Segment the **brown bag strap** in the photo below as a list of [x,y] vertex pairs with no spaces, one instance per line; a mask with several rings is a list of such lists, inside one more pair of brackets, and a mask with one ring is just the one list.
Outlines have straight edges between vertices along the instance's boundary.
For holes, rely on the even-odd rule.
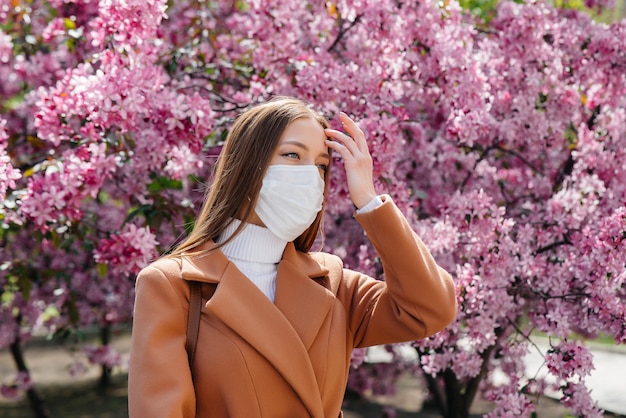
[[[201,319],[203,282],[189,281],[190,295],[188,317],[185,348],[187,352],[189,365],[193,377],[193,365],[197,344],[200,323]],[[208,288],[207,300],[211,298],[216,289],[216,284],[207,284]]]
[[190,301],[188,313],[188,317],[186,339],[186,343],[185,347],[187,352],[190,369],[193,371],[193,362],[197,344],[202,304],[202,283],[197,281],[189,281],[190,291]]

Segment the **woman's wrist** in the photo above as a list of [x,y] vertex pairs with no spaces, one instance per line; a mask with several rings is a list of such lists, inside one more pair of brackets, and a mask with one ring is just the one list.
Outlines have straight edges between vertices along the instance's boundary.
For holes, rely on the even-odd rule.
[[383,203],[382,199],[378,196],[374,196],[369,202],[361,207],[356,209],[356,213],[359,214],[369,212],[375,209]]

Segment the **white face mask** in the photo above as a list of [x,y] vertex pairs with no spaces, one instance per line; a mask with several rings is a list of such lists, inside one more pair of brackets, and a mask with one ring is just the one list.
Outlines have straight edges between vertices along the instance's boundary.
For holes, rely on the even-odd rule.
[[322,207],[324,188],[325,184],[320,175],[319,168],[313,165],[271,165],[267,169],[260,192],[255,210],[260,219],[270,231],[283,240],[292,241],[299,236],[312,224]]

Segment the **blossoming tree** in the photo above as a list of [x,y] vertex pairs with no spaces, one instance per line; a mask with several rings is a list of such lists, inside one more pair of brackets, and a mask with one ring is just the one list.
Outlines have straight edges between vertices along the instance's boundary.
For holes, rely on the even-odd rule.
[[[221,1],[33,0],[32,2],[0,1],[0,213],[2,248],[0,255],[0,347],[11,347],[20,371],[13,385],[4,386],[5,396],[32,386],[19,347],[34,332],[63,333],[96,324],[104,328],[129,321],[132,311],[134,275],[151,259],[168,249],[193,219],[203,188],[210,184],[211,166],[232,120],[241,110],[279,93],[301,97],[333,120],[340,109],[355,116],[368,135],[379,192],[390,193],[439,261],[455,276],[460,310],[456,323],[433,337],[412,343],[421,360],[414,373],[423,373],[445,417],[465,417],[478,391],[497,405],[491,416],[528,415],[534,408],[531,396],[552,389],[561,391],[561,402],[578,415],[600,416],[584,382],[594,364],[583,339],[606,333],[618,343],[626,343],[626,70],[626,21],[600,25],[576,10],[554,8],[543,2],[501,2],[489,22],[472,18],[453,1],[435,3],[382,0],[299,1],[287,0]],[[349,265],[385,279],[375,254],[353,219],[342,170],[334,169],[326,222],[343,226],[327,230],[324,249],[341,255]],[[528,378],[523,363],[532,332],[542,332],[551,339],[545,365],[553,379]],[[372,380],[357,351],[350,383],[354,390],[371,389]],[[111,368],[120,358],[107,344],[86,349],[91,361]],[[399,360],[375,372],[391,376],[408,367]],[[493,379],[496,369],[508,376],[504,384]],[[588,6],[604,7],[611,4],[591,1]]]

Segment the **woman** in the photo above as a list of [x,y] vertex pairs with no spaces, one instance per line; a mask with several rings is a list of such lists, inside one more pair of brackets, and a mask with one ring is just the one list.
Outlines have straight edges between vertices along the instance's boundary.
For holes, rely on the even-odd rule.
[[[452,321],[456,313],[455,289],[449,275],[439,267],[388,195],[376,196],[372,178],[372,161],[363,132],[346,114],[339,115],[346,133],[328,128],[328,123],[302,102],[291,98],[277,98],[243,113],[234,123],[219,159],[213,183],[191,235],[171,253],[142,270],[137,279],[129,377],[129,417],[183,417],[340,417],[352,348],[414,340],[433,335]],[[344,162],[350,197],[357,210],[356,216],[382,260],[386,282],[343,268],[341,259],[329,254],[308,252],[319,231],[324,197],[328,187],[331,150],[339,154]],[[185,348],[190,292],[187,281],[205,282],[197,347],[191,368]]]

